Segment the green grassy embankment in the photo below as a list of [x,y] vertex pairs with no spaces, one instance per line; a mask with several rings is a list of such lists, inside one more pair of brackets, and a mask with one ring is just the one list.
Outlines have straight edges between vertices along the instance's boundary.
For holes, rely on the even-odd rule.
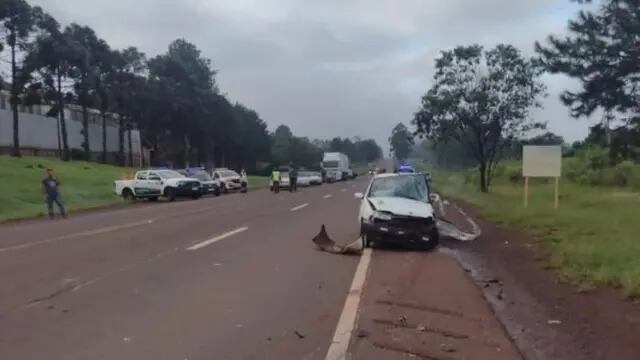
[[[122,178],[123,174],[131,173],[133,169],[80,161],[65,162],[49,157],[29,157],[15,158],[7,156],[0,156],[0,221],[46,215],[46,206],[41,188],[41,180],[45,177],[45,168],[53,168],[55,174],[61,182],[61,194],[66,208],[71,211],[92,208],[120,203],[121,199],[112,192],[113,181]],[[268,177],[260,176],[249,176],[249,190],[255,190],[268,187]]]
[[[513,182],[505,175],[496,179],[489,194],[481,194],[469,173],[434,171],[434,186],[445,196],[464,200],[476,206],[480,215],[487,220],[523,230],[538,239],[548,251],[550,264],[558,270],[561,276],[585,288],[597,285],[621,287],[627,296],[640,297],[640,223],[638,216],[640,212],[640,193],[620,188],[595,187],[564,182],[560,186],[560,208],[556,210],[553,205],[554,193],[553,182],[533,181],[530,187],[529,207],[525,209],[523,205],[523,186],[521,180]],[[510,173],[517,172],[517,165],[509,164]]]
[[0,156],[0,221],[27,217],[40,216],[46,214],[46,206],[41,187],[41,180],[45,177],[45,168],[52,168],[60,181],[62,198],[68,210],[85,209],[113,204],[122,201],[112,192],[112,185],[114,180],[121,178],[123,174],[132,170],[126,168],[79,161],[64,162],[51,157],[29,157],[15,158],[7,156]]
[[269,177],[263,176],[254,176],[250,175],[249,177],[248,175],[248,184],[249,190],[256,190],[269,187]]

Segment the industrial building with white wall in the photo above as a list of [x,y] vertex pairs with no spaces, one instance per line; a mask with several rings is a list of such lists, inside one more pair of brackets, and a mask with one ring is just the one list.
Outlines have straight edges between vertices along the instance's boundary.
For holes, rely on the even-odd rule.
[[[21,151],[26,155],[34,155],[57,156],[60,150],[59,118],[44,116],[52,107],[48,105],[42,105],[24,106],[20,105],[19,110],[19,134]],[[9,101],[10,95],[3,90],[0,94],[0,153],[9,153],[13,145],[13,117]],[[84,138],[82,134],[82,112],[80,108],[74,105],[70,105],[65,108],[65,116],[69,149],[81,149]],[[92,161],[101,158],[103,148],[102,129],[102,121],[99,111],[91,109],[89,115],[89,142]],[[124,147],[126,160],[131,153],[133,160],[133,166],[142,167],[148,162],[148,151],[143,150],[139,130],[131,129],[131,150],[129,147],[127,130],[124,135]],[[107,114],[107,133],[106,140],[108,156],[108,161],[114,163],[119,149],[117,116],[113,114]]]

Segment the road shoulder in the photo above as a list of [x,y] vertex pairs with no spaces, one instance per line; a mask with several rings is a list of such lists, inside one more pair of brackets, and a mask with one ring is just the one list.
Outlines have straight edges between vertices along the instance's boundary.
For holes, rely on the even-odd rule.
[[[483,230],[483,236],[476,241],[467,243],[445,242],[446,251],[464,264],[483,291],[485,296],[492,305],[498,317],[510,333],[521,352],[529,359],[585,360],[602,359],[640,359],[640,344],[637,340],[640,333],[640,308],[637,303],[625,299],[620,290],[603,288],[581,288],[564,280],[549,263],[545,249],[549,244],[542,240],[537,240],[519,230],[496,225],[479,217],[473,206],[458,200],[457,204],[475,219]],[[447,217],[457,223],[463,223],[463,218],[452,203],[447,209]]]
[[496,318],[481,292],[455,259],[441,253],[424,253],[381,250],[374,253],[351,349],[352,359],[403,359],[407,357],[422,359],[475,359],[508,360],[521,358],[519,353]]

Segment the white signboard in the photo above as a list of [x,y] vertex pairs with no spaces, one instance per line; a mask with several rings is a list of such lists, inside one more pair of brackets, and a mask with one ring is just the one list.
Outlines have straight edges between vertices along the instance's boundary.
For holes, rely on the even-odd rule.
[[560,177],[561,175],[562,151],[561,146],[523,146],[523,177]]

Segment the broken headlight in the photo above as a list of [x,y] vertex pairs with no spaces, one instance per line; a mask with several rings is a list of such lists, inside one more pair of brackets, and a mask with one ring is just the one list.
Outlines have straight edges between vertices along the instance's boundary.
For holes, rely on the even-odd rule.
[[392,220],[392,215],[389,213],[377,211],[375,211],[372,215],[372,219],[374,219],[382,221],[388,221]]

